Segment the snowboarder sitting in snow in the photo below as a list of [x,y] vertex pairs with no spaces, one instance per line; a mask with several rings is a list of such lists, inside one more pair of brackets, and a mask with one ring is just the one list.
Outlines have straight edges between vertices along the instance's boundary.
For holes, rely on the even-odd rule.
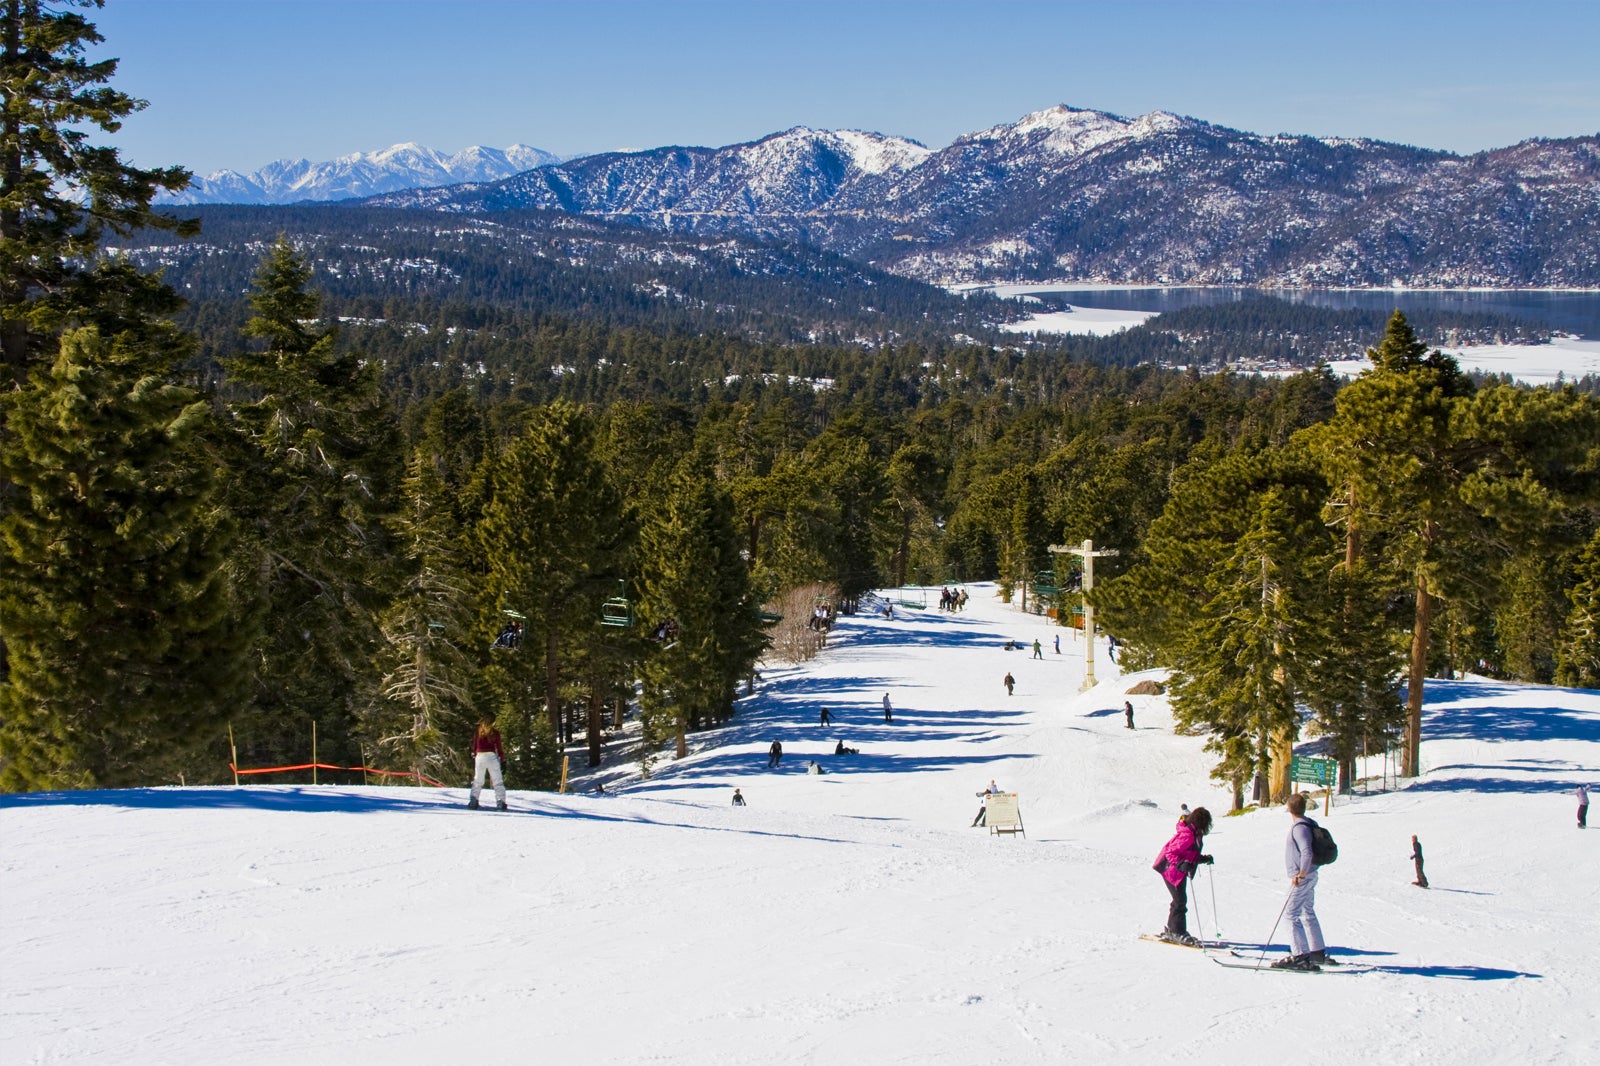
[[1205,807],[1197,807],[1178,822],[1175,832],[1159,853],[1153,868],[1162,875],[1169,891],[1170,901],[1167,923],[1161,938],[1170,942],[1190,946],[1198,946],[1200,942],[1187,933],[1186,925],[1187,903],[1187,883],[1199,865],[1212,863],[1214,858],[1201,852],[1204,837],[1212,823],[1212,817]]
[[741,793],[740,788],[735,788],[732,799],[731,806],[746,806],[746,802]]
[[835,755],[847,755],[859,754],[858,749],[846,747],[840,738],[836,744]]

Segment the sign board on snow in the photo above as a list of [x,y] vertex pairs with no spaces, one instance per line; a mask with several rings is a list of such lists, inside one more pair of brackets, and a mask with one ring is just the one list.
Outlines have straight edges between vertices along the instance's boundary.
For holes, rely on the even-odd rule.
[[991,832],[1012,832],[1020,830],[1022,826],[1017,793],[993,793],[988,796],[986,803],[986,823]]
[[1299,782],[1309,782],[1319,786],[1333,786],[1337,781],[1337,763],[1334,759],[1293,756],[1291,760],[1290,775],[1292,780]]

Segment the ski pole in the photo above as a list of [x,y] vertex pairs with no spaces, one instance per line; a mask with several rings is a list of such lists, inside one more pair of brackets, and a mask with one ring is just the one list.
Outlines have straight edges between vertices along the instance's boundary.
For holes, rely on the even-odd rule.
[[1218,916],[1217,911],[1214,877],[1214,873],[1212,866],[1208,865],[1208,882],[1210,887],[1213,904],[1213,918],[1215,935],[1218,940],[1222,940],[1222,935],[1220,931],[1220,920]]
[[1286,912],[1288,903],[1293,896],[1295,886],[1291,886],[1290,892],[1286,896],[1284,903],[1268,937],[1261,951],[1256,968],[1260,969],[1260,964],[1265,961],[1266,956],[1281,920]]
[[[1200,904],[1197,898],[1190,898],[1193,905],[1195,923],[1197,932],[1200,934],[1199,938],[1203,948],[1205,940]],[[1195,887],[1192,878],[1191,879],[1191,887]],[[1196,895],[1191,891],[1190,896]]]

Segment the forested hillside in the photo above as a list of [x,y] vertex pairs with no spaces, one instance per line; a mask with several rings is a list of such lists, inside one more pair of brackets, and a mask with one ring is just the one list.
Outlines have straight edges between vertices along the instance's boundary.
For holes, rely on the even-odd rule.
[[[93,32],[79,18],[25,5],[25,38],[55,60],[44,88],[7,53],[8,91],[24,123],[0,143],[0,230],[6,387],[0,443],[0,786],[16,790],[224,780],[232,730],[242,763],[305,762],[313,733],[326,760],[441,778],[460,773],[469,729],[481,715],[500,724],[515,787],[555,787],[564,755],[598,761],[604,732],[637,713],[653,751],[682,753],[692,731],[726,720],[773,630],[822,602],[844,610],[874,586],[991,580],[1068,621],[1081,595],[1067,569],[1047,548],[1088,539],[1116,549],[1093,595],[1133,663],[1172,667],[1179,718],[1212,738],[1221,780],[1281,795],[1284,751],[1303,730],[1325,732],[1348,770],[1355,747],[1405,734],[1412,768],[1424,678],[1464,669],[1528,680],[1600,685],[1600,403],[1578,392],[1473,382],[1397,314],[1382,325],[1317,314],[1293,320],[1364,335],[1372,369],[1344,388],[1323,367],[1277,380],[1159,366],[1197,360],[1186,322],[1069,344],[984,343],[977,329],[1015,306],[948,296],[820,256],[733,241],[635,243],[591,222],[331,211],[206,211],[203,242],[149,207],[156,190],[182,187],[182,171],[131,168],[112,152],[38,150],[110,129],[139,103],[103,86],[115,69],[73,62],[71,46]],[[67,92],[89,118],[65,129],[51,101]],[[294,239],[262,237],[262,220],[300,218]],[[1251,343],[1283,343],[1265,315]],[[1214,337],[1204,359],[1231,360]]]

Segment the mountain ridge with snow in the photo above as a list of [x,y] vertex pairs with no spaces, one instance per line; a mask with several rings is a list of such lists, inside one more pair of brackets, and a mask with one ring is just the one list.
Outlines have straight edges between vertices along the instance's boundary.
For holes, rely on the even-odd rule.
[[187,190],[165,195],[157,202],[165,204],[239,204],[258,205],[332,201],[363,198],[412,188],[492,181],[560,160],[560,156],[519,143],[502,150],[473,145],[451,155],[410,141],[369,152],[353,152],[328,161],[314,162],[302,158],[276,160],[247,175],[226,168],[193,180]]
[[937,151],[882,134],[861,134],[891,163],[862,166],[864,144],[803,127],[722,149],[674,147],[580,157],[494,182],[395,193],[373,199],[374,205],[477,212],[539,208],[586,214],[647,228],[803,242],[937,284],[1067,280],[1122,284],[1362,287],[1594,287],[1600,276],[1600,136],[1533,141],[1467,156],[1359,138],[1253,134],[1162,111],[1133,118],[1059,105],[960,138]]

